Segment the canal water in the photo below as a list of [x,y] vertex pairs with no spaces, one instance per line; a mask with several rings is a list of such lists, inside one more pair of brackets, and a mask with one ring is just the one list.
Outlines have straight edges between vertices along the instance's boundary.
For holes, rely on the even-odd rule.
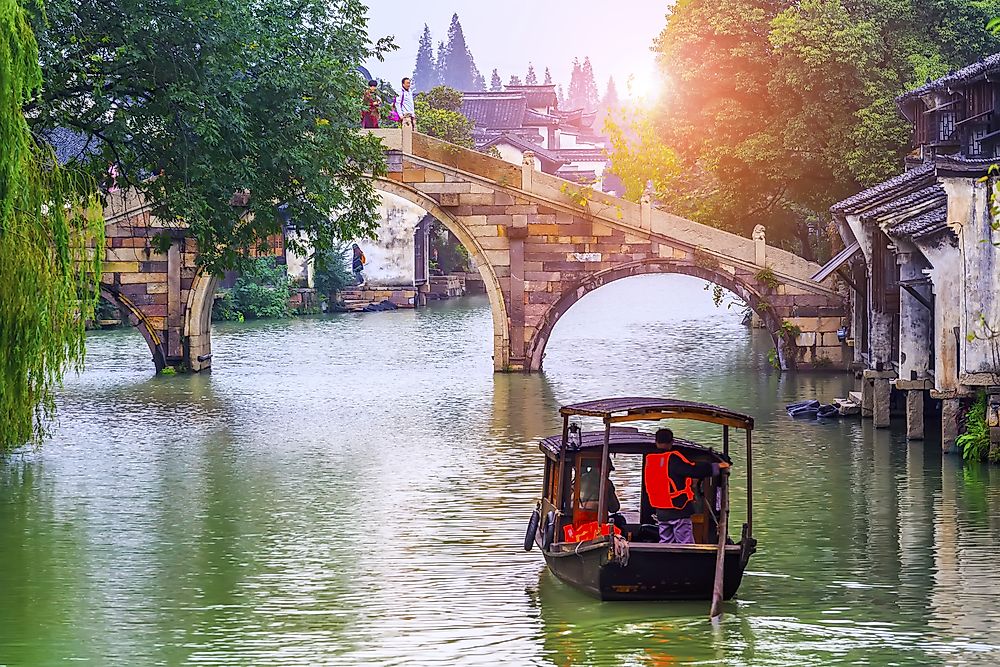
[[[395,664],[656,665],[995,664],[1000,662],[1000,471],[941,456],[938,442],[906,444],[897,431],[873,431],[869,422],[806,423],[788,419],[782,405],[804,398],[832,399],[848,390],[847,379],[832,374],[776,374],[765,361],[770,340],[741,326],[737,310],[716,309],[700,281],[679,276],[629,278],[591,293],[560,322],[548,347],[544,375],[493,375],[489,305],[483,298],[464,299],[422,310],[219,326],[214,331],[214,372],[200,376],[154,377],[143,339],[132,329],[91,335],[87,370],[68,380],[59,400],[60,420],[45,447],[0,463],[0,665],[44,665],[80,662],[98,665],[288,665]],[[541,462],[535,439],[559,430],[558,405],[583,399],[627,394],[669,396],[723,404],[757,417],[754,524],[761,547],[718,629],[707,620],[708,603],[600,603],[574,591],[548,573],[538,552],[521,550],[525,525],[540,488]],[[741,454],[734,472],[734,502],[742,506]],[[712,439],[711,428],[681,426],[680,435]]]

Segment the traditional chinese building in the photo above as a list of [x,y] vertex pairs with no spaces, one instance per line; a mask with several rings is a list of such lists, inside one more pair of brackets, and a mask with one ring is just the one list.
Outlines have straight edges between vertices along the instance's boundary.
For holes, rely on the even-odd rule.
[[465,92],[461,112],[475,123],[473,137],[478,149],[495,147],[503,159],[517,165],[522,165],[524,152],[534,152],[537,169],[576,182],[601,186],[607,161],[606,147],[607,141],[594,127],[598,112],[586,113],[581,109],[566,111],[559,109],[555,89],[554,85],[506,86],[503,92]]
[[[924,438],[925,398],[941,402],[943,448],[950,450],[957,434],[961,401],[983,390],[990,394],[990,413],[993,425],[1000,397],[1000,254],[1000,233],[995,228],[991,204],[997,181],[992,168],[1000,159],[1000,54],[994,55],[907,93],[897,99],[899,110],[913,125],[913,144],[903,173],[834,205],[832,211],[846,248],[814,278],[822,279],[837,271],[854,287],[854,317],[849,335],[854,339],[854,361],[862,371],[862,414],[873,417],[876,427],[889,426],[891,398],[905,398],[908,438]],[[991,428],[995,442],[1000,434],[1000,428]]]

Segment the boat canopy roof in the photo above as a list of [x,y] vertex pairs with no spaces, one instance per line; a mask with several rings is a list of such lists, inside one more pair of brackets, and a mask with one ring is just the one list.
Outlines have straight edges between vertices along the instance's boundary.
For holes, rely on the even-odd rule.
[[684,419],[709,422],[751,430],[754,422],[752,417],[717,406],[701,403],[660,398],[627,397],[594,400],[565,406],[560,409],[560,414],[564,416],[572,416],[576,415],[602,418],[609,423],[614,423],[643,420]]
[[[610,431],[609,444],[609,453],[639,453],[644,454],[657,451],[654,434],[641,431],[633,427],[612,427]],[[572,441],[567,448],[569,454],[586,450],[600,450],[603,446],[605,432],[601,431],[584,431],[580,433],[579,445]],[[687,440],[675,437],[673,447],[679,449],[694,450],[711,454],[717,460],[731,463],[731,459],[723,453]],[[562,440],[561,435],[552,435],[540,441],[540,449],[554,457],[558,456]]]

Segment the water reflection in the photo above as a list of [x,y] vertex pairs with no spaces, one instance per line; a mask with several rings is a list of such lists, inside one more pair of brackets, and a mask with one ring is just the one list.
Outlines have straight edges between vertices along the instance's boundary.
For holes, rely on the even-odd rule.
[[[485,299],[454,302],[426,310],[218,327],[212,375],[153,378],[145,344],[136,332],[103,332],[92,337],[89,368],[60,394],[61,421],[50,444],[0,464],[0,593],[0,664],[49,664],[75,658],[101,664],[454,664],[667,664],[994,663],[1000,660],[1000,639],[992,621],[1000,575],[994,547],[1000,537],[1000,471],[941,458],[937,442],[912,443],[862,422],[804,423],[786,418],[782,405],[806,397],[834,398],[849,389],[848,379],[832,375],[777,375],[765,361],[770,339],[740,327],[738,314],[715,310],[696,280],[651,277],[623,280],[586,296],[556,327],[541,376],[493,376],[489,357],[492,326]],[[557,407],[564,403],[615,394],[665,394],[728,405],[756,416],[755,526],[761,547],[720,629],[711,630],[705,604],[597,603],[551,577],[537,552],[521,551],[525,522],[542,483],[537,437],[560,431]],[[718,428],[692,424],[682,435],[715,443]],[[733,498],[744,482],[736,469]]]

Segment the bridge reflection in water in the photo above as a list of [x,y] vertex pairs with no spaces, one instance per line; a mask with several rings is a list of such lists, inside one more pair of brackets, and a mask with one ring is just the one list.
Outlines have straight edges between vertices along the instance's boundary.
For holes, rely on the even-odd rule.
[[[1000,479],[994,470],[941,459],[936,442],[905,444],[900,436],[853,420],[822,425],[790,421],[780,407],[807,394],[830,397],[844,391],[844,379],[827,375],[776,375],[764,359],[771,341],[739,325],[739,314],[713,308],[700,282],[684,277],[644,277],[621,281],[587,295],[556,327],[541,376],[495,376],[489,361],[492,320],[486,299],[461,300],[422,310],[216,327],[217,368],[208,376],[153,377],[140,363],[148,353],[135,331],[102,332],[90,337],[90,367],[60,394],[60,424],[44,449],[0,463],[0,592],[0,663],[45,665],[77,658],[101,664],[357,664],[362,663],[663,664],[696,660],[736,664],[774,664],[998,662],[1000,651],[992,611],[1000,573],[994,550],[1000,536]],[[525,522],[540,488],[540,457],[533,439],[559,429],[554,410],[563,402],[621,393],[680,395],[733,406],[758,417],[755,522],[762,547],[718,634],[711,631],[703,605],[597,604],[548,576],[538,553],[521,551]]]

